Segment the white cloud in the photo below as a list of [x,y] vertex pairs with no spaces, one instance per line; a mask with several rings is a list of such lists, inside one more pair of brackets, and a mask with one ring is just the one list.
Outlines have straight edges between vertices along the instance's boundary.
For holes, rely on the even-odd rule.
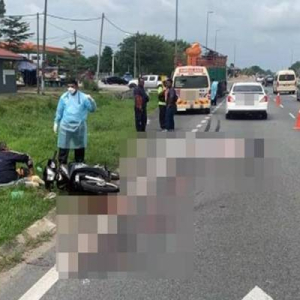
[[276,4],[275,3],[271,4],[263,4],[257,12],[257,15],[255,19],[254,26],[256,28],[268,32],[280,33],[288,31],[294,31],[299,30],[300,3],[296,1],[293,2],[289,1],[282,1]]

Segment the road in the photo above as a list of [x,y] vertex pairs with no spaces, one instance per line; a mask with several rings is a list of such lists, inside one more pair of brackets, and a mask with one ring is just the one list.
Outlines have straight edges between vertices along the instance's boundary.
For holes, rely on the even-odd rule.
[[[255,190],[244,193],[233,189],[225,191],[217,187],[215,193],[203,193],[200,187],[195,190],[194,208],[195,216],[195,245],[196,257],[194,265],[195,270],[193,278],[187,281],[165,280],[157,280],[141,281],[137,280],[73,281],[58,281],[52,286],[46,288],[43,300],[116,299],[162,299],[219,300],[263,299],[292,300],[300,299],[300,183],[299,175],[300,165],[299,155],[300,147],[300,132],[293,130],[300,106],[293,95],[282,96],[282,106],[277,108],[270,90],[270,108],[268,120],[241,118],[225,120],[225,103],[220,101],[218,106],[211,116],[201,115],[176,115],[176,126],[178,131],[193,132],[204,132],[210,119],[212,132],[220,121],[220,133],[231,135],[247,136],[254,133],[256,137],[276,138],[275,146],[281,161],[282,169],[275,187],[259,192]],[[55,265],[55,253],[52,249],[39,259],[26,266],[1,289],[0,300],[17,300]],[[149,127],[150,131],[157,131],[157,118],[152,118]],[[248,294],[252,291],[253,297]]]

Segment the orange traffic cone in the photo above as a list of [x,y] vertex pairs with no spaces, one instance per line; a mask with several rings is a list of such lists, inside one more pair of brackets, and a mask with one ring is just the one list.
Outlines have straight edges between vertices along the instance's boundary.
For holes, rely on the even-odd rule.
[[278,108],[281,104],[281,98],[279,92],[276,97],[276,104]]
[[296,124],[294,128],[296,130],[300,130],[300,110],[298,113]]

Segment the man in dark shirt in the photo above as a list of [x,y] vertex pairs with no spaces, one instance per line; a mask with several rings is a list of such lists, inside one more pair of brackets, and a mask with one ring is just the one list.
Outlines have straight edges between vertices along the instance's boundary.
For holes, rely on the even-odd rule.
[[177,109],[177,105],[176,105],[178,98],[175,90],[173,87],[173,83],[172,79],[168,79],[166,82],[167,87],[166,94],[166,106],[167,104],[166,113],[166,130],[169,131],[174,131],[175,128],[174,117],[175,114]]
[[136,128],[137,132],[144,132],[146,131],[147,119],[147,104],[149,101],[149,97],[146,92],[144,88],[144,80],[140,77],[139,80],[138,87],[134,89],[135,107],[135,118]]
[[[28,176],[32,176],[33,174],[33,163],[30,157],[26,154],[24,154],[12,151],[8,148],[5,142],[0,142],[0,184],[7,184],[19,180],[21,176],[19,174],[16,169],[16,165],[17,163],[21,163],[26,164],[29,170],[28,175]],[[25,177],[28,174],[24,174]]]

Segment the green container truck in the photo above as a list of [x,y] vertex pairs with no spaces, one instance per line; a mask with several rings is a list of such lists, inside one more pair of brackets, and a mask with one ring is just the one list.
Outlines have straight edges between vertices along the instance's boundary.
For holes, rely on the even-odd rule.
[[221,98],[222,97],[226,94],[227,90],[227,68],[225,65],[224,67],[218,66],[209,66],[207,65],[206,67],[208,71],[211,81],[214,79],[215,80],[219,82],[219,87],[218,94]]

